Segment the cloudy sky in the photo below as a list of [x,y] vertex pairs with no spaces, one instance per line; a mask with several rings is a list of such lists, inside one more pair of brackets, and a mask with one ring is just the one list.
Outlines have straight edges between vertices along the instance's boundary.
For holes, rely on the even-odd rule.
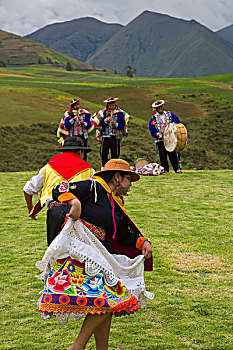
[[19,35],[25,35],[54,22],[61,22],[77,18],[89,16],[108,23],[119,23],[125,25],[145,10],[161,13],[188,20],[194,19],[214,31],[233,24],[233,0],[137,0],[0,0],[0,29]]

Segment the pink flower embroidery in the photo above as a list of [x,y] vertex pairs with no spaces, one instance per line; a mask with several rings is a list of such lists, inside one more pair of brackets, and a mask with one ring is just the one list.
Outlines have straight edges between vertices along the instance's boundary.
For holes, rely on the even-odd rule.
[[69,192],[69,186],[64,182],[60,185],[59,190],[59,192]]
[[48,278],[47,283],[48,287],[50,287],[54,293],[60,294],[64,294],[66,289],[68,289],[73,285],[69,282],[71,282],[71,278],[70,277],[67,269],[59,273],[60,272],[56,272],[53,276]]

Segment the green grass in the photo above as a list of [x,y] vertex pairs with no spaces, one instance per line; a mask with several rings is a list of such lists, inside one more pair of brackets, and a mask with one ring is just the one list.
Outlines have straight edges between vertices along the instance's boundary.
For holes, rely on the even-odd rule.
[[[104,107],[103,100],[108,96],[119,96],[119,106],[132,115],[133,119],[129,124],[129,138],[122,142],[121,153],[122,158],[132,163],[138,158],[142,157],[154,162],[159,162],[154,140],[148,131],[148,123],[152,114],[151,102],[162,98],[166,100],[166,109],[175,113],[186,127],[188,132],[188,144],[181,156],[181,161],[184,169],[204,169],[233,168],[233,136],[232,131],[233,109],[233,96],[232,91],[233,75],[225,75],[201,78],[168,79],[132,78],[101,71],[85,72],[76,71],[68,72],[66,70],[38,65],[34,67],[30,66],[5,68],[0,68],[0,137],[6,141],[0,145],[1,158],[0,171],[20,171],[33,170],[41,167],[54,152],[58,146],[56,132],[59,122],[71,99],[78,96],[82,98],[83,107],[94,113]],[[89,158],[95,168],[99,169],[100,165],[99,146],[92,135],[88,141],[93,150]]]
[[[155,294],[154,300],[148,302],[148,307],[131,316],[113,320],[110,338],[109,350],[137,350],[141,349],[160,350],[174,349],[229,350],[233,349],[232,298],[232,267],[233,257],[232,248],[233,188],[232,184],[233,170],[227,170],[207,171],[209,170],[193,171],[189,170],[180,175],[172,173],[156,177],[142,177],[138,183],[134,183],[125,204],[129,214],[141,228],[145,235],[151,239],[154,252],[154,271],[146,274],[147,289]],[[28,219],[22,191],[24,184],[34,173],[0,173],[1,187],[1,246],[0,267],[1,283],[1,317],[0,350],[59,350],[67,348],[67,344],[71,344],[79,332],[81,322],[70,321],[66,326],[59,325],[55,320],[42,321],[36,309],[36,302],[43,287],[42,282],[34,278],[39,272],[35,266],[36,261],[41,259],[46,248],[46,239],[45,210],[40,214],[37,222]],[[94,342],[92,338],[86,349],[94,350]]]

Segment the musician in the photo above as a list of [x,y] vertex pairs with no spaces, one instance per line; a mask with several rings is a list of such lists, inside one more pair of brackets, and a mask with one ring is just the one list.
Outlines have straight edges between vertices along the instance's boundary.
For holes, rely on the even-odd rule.
[[175,172],[178,173],[182,173],[180,159],[180,154],[176,152],[168,152],[164,145],[163,138],[163,134],[166,126],[170,123],[180,123],[179,118],[174,114],[172,112],[166,111],[164,109],[165,100],[158,100],[152,103],[153,113],[149,123],[149,129],[152,137],[155,138],[155,141],[157,148],[160,161],[160,165],[164,168],[164,172],[167,173],[169,172],[169,166],[167,157],[168,157]]
[[[58,129],[58,133],[61,134],[62,140],[61,139],[63,145],[64,140],[70,136],[79,136],[83,140],[85,148],[87,147],[88,139],[88,131],[91,126],[91,113],[81,107],[80,98],[74,99],[69,103],[70,108],[65,112],[62,118]],[[87,160],[87,153],[85,150],[84,155],[84,160]]]
[[127,123],[132,117],[117,106],[116,101],[120,98],[114,97],[110,97],[102,102],[106,103],[106,108],[99,111],[96,116],[92,120],[96,128],[98,128],[99,138],[101,145],[100,153],[101,155],[102,168],[107,163],[108,159],[109,150],[111,150],[111,159],[115,159],[119,158],[120,154],[120,145],[122,138],[128,136],[127,129]]

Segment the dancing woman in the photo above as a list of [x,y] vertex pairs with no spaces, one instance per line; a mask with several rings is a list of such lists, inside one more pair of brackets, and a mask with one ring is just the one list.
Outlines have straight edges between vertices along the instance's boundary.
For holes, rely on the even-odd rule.
[[128,163],[120,159],[111,159],[105,166],[103,170],[96,173],[93,179],[74,183],[62,183],[56,186],[53,191],[53,199],[70,206],[69,219],[63,230],[50,245],[41,261],[37,263],[37,267],[43,272],[39,277],[45,281],[45,288],[39,303],[39,310],[42,314],[42,318],[45,319],[55,315],[60,323],[66,323],[69,317],[75,320],[85,317],[80,333],[75,341],[67,350],[84,350],[86,345],[92,334],[94,334],[97,350],[107,350],[112,315],[119,316],[128,315],[146,305],[146,297],[153,298],[153,294],[146,291],[143,276],[145,264],[147,270],[152,270],[152,251],[150,241],[144,237],[139,229],[129,217],[124,209],[121,197],[126,195],[131,186],[131,182],[139,181],[139,175],[132,171]]

